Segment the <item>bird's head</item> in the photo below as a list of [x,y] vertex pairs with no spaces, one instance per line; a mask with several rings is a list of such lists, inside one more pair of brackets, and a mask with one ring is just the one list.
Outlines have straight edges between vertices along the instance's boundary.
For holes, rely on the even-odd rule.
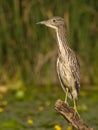
[[43,21],[36,23],[38,24],[42,24],[52,28],[56,29],[60,26],[64,26],[65,25],[64,20],[63,18],[59,17],[53,17],[53,18]]

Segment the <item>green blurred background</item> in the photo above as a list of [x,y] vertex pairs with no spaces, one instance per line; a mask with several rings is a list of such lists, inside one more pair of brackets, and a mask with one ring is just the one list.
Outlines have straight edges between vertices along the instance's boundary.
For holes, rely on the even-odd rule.
[[[68,37],[70,46],[74,49],[77,54],[80,63],[81,71],[81,86],[80,100],[80,108],[88,109],[88,107],[92,107],[97,104],[98,80],[98,0],[44,0],[1,0],[0,3],[0,89],[1,97],[0,95],[1,108],[3,111],[3,108],[12,112],[5,121],[0,121],[1,127],[0,129],[4,130],[9,128],[9,130],[18,128],[20,130],[29,128],[28,130],[33,128],[37,130],[38,129],[54,129],[59,130],[53,127],[56,123],[60,123],[62,126],[66,125],[59,122],[64,120],[58,118],[57,122],[49,125],[49,121],[45,123],[40,122],[39,125],[35,123],[35,127],[31,122],[32,126],[25,125],[24,117],[22,118],[24,123],[22,125],[18,119],[16,119],[17,111],[15,116],[13,113],[13,109],[16,103],[19,108],[19,112],[23,115],[22,110],[27,111],[26,106],[27,105],[29,109],[35,106],[34,110],[38,107],[40,112],[40,107],[46,107],[42,103],[48,101],[53,100],[53,104],[58,97],[64,99],[64,94],[58,85],[60,86],[59,83],[56,72],[56,68],[55,66],[57,54],[57,47],[55,31],[46,27],[37,25],[35,23],[49,18],[53,16],[60,16],[64,18],[67,25],[68,31]],[[97,111],[91,115],[87,114],[87,117],[85,117],[85,113],[83,114],[84,118],[88,121],[93,118],[92,115],[96,115]],[[96,123],[90,123],[96,128],[98,128],[98,117],[96,120],[94,116]],[[10,104],[5,107],[3,106],[2,108],[2,102],[7,100]],[[4,111],[1,116],[1,120],[8,113]],[[88,98],[92,103],[92,105],[89,101],[89,106],[85,106]],[[46,118],[47,114],[42,113],[41,117]],[[35,114],[35,118],[39,118],[39,113]],[[49,110],[48,114],[54,109],[50,107]],[[57,115],[55,114],[54,118],[50,116],[50,120],[54,119]],[[31,110],[29,118],[33,117]],[[29,104],[28,101],[33,103]],[[26,114],[25,117],[27,120],[26,116],[29,114]],[[10,122],[6,122],[9,120],[10,118]],[[98,107],[96,105],[96,110]],[[47,95],[45,98],[45,94]],[[40,128],[37,126],[41,126]],[[22,100],[22,102],[19,101]]]

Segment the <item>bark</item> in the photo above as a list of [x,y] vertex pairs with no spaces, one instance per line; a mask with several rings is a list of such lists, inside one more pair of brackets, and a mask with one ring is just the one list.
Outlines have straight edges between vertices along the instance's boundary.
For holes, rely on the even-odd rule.
[[74,109],[66,104],[62,101],[61,100],[57,100],[55,104],[55,109],[65,118],[68,123],[70,123],[70,124],[73,128],[75,130],[93,130],[95,129],[91,128],[86,124],[78,113],[76,113]]

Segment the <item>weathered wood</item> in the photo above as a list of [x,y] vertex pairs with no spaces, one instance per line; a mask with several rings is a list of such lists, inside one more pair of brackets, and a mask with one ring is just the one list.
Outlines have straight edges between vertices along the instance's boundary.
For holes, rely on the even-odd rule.
[[93,128],[89,128],[88,126],[83,120],[80,116],[80,115],[75,112],[73,108],[69,106],[62,101],[61,100],[57,100],[55,104],[55,109],[66,119],[68,123],[70,123],[71,126],[76,130],[95,130]]

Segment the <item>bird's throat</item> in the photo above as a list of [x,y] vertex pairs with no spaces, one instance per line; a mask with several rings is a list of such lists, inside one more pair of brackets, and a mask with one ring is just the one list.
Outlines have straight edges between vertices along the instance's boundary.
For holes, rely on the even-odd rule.
[[66,55],[67,51],[66,53],[68,47],[67,43],[67,39],[66,28],[64,26],[60,26],[62,27],[59,27],[56,31],[58,43],[59,50],[62,55]]

